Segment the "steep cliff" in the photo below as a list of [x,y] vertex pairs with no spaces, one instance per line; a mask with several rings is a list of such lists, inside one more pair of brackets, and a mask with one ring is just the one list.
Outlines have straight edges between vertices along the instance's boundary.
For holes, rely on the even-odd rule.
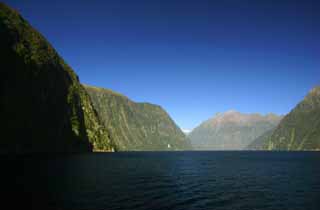
[[110,149],[112,144],[104,128],[100,125],[99,120],[91,104],[89,97],[79,81],[78,77],[74,72],[64,61],[42,35],[35,30],[18,12],[0,2],[0,55],[1,59],[0,66],[1,71],[0,84],[0,110],[1,122],[0,126],[1,130],[0,153],[23,153],[46,152],[80,152],[91,151],[93,143],[102,141],[104,149]]
[[106,89],[89,86],[85,86],[85,87],[89,94],[95,108],[104,125],[108,130],[112,139],[113,139],[118,150],[126,151],[129,150],[177,150],[190,149],[190,142],[188,141],[183,133],[176,125],[166,112],[159,106],[146,103],[136,103],[122,95]]
[[275,150],[320,150],[320,86],[319,86],[312,89],[308,94],[290,113],[286,115],[280,123],[272,133],[261,140],[263,143],[258,144],[262,146],[258,149]]

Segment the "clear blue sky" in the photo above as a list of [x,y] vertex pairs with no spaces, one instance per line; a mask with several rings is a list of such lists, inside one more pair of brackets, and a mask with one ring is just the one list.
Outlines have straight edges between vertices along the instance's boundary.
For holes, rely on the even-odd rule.
[[74,69],[83,83],[112,89],[126,95],[137,102],[145,101],[162,105],[181,128],[192,128],[215,113],[233,109],[243,112],[252,112],[285,114],[295,106],[313,86],[320,83],[320,1],[296,0],[193,0],[143,0],[79,1],[7,0],[6,3],[21,12],[24,17],[50,41],[60,54]]

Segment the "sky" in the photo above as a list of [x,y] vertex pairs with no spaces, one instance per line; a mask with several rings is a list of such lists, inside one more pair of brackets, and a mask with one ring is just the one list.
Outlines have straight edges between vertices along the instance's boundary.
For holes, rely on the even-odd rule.
[[182,129],[191,129],[218,112],[223,112],[231,109],[246,113],[267,113],[286,114],[305,96],[312,87],[320,84],[320,1],[316,0],[148,0],[107,0],[103,1],[59,0],[52,1],[34,0],[9,0],[4,2],[16,9],[39,31],[43,34],[79,76],[82,83],[111,89],[121,93],[138,102],[148,102],[161,105]]

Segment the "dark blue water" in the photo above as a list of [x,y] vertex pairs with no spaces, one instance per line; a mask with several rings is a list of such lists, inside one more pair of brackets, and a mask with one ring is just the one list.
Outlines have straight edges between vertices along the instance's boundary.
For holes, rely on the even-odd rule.
[[314,152],[166,152],[129,152],[127,153],[96,153],[92,154],[50,157],[45,156],[10,158],[1,157],[2,168],[1,175],[2,193],[6,201],[13,198],[12,205],[23,203],[26,208],[41,209],[110,210],[116,209],[141,210],[194,210],[198,209],[251,210],[267,209],[274,210],[320,210],[320,153]]

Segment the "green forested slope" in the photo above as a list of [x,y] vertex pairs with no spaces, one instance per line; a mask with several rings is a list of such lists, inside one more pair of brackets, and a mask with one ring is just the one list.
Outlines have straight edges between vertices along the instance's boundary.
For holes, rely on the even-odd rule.
[[109,90],[90,86],[85,86],[101,120],[110,133],[111,138],[113,139],[118,150],[126,151],[129,150],[175,150],[190,149],[190,144],[181,130],[176,125],[165,111],[159,106],[146,103],[136,103],[122,95]]
[[262,149],[275,150],[320,150],[320,86],[319,86],[312,89],[304,99],[288,114],[284,118],[277,127],[271,135],[270,135],[262,146]]
[[0,153],[20,153],[43,152],[83,152],[92,150],[92,143],[104,141],[104,148],[111,149],[111,143],[105,130],[100,126],[99,121],[86,92],[80,83],[77,76],[74,72],[63,60],[41,34],[40,34],[16,11],[0,2],[0,55],[1,59],[0,66],[1,73],[0,82],[0,110],[1,122],[0,126],[1,132],[0,149]]

